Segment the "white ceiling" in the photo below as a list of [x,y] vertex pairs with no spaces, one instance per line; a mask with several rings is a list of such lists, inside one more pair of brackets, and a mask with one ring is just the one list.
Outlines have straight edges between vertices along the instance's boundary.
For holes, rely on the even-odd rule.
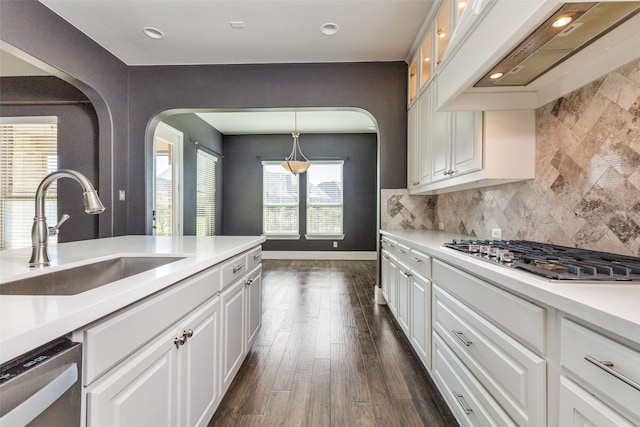
[[[406,58],[435,0],[39,0],[45,5],[128,65],[161,65],[344,62],[402,61]],[[198,112],[200,117],[224,134],[290,133],[295,127],[292,111]],[[376,133],[376,125],[368,115],[359,111],[308,111],[298,112],[298,129],[303,133]],[[5,52],[0,55],[0,75],[42,75],[47,74]],[[149,26],[158,28],[166,35],[162,40],[155,40],[143,35],[143,28]],[[338,24],[339,32],[328,37],[320,32],[320,26],[328,22]],[[230,23],[239,21],[245,25],[243,29],[233,29]]]
[[281,134],[293,132],[296,128],[301,134],[310,133],[375,133],[377,128],[376,124],[370,116],[362,112],[345,110],[337,111],[333,110],[297,111],[264,111],[220,112],[213,112],[197,113],[197,115],[223,134],[229,135],[238,134]]
[[[435,0],[99,0],[39,0],[45,5],[129,65],[290,63],[391,61],[405,60],[427,14]],[[161,40],[155,40],[143,35],[143,28],[149,26],[161,30],[166,36]],[[322,35],[319,26],[329,22],[337,24],[340,30],[333,36]],[[241,21],[245,28],[233,29],[229,23]]]

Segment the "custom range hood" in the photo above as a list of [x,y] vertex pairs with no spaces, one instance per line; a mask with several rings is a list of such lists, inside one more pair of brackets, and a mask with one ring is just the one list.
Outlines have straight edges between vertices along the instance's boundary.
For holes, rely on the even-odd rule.
[[555,66],[564,61],[621,24],[640,12],[640,2],[616,2],[571,3],[565,4],[495,66],[490,69],[474,86],[479,87],[510,86],[526,86]]
[[437,73],[437,109],[442,111],[536,109],[575,90],[640,57],[640,1],[609,1],[591,2],[558,0],[468,0]]

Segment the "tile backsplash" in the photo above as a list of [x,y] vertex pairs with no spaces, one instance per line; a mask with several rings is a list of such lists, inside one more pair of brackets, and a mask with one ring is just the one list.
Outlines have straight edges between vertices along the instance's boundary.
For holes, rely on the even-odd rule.
[[501,228],[504,239],[525,239],[631,255],[640,256],[640,58],[557,100],[539,108],[536,112],[536,176],[534,180],[430,196],[409,196],[407,190],[382,190],[382,227],[390,229],[436,229],[441,222],[448,231],[486,238],[490,237],[492,228]]

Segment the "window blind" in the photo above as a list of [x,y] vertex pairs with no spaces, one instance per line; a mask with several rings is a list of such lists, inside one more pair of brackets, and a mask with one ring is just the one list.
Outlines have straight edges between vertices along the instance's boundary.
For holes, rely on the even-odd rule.
[[[57,117],[40,117],[0,118],[0,250],[27,247],[31,246],[31,229],[35,212],[35,195],[38,185],[45,176],[57,169]],[[57,219],[57,184],[53,183],[47,193],[45,204],[45,214],[49,223],[54,224]],[[57,242],[57,236],[49,237],[49,243]]]
[[299,234],[299,223],[298,219],[299,201],[299,179],[298,175],[294,175],[284,169],[279,162],[263,162],[263,234],[268,235],[272,235],[291,236]]
[[321,162],[315,161],[307,171],[307,235],[341,235],[343,231],[343,161]]
[[214,156],[200,149],[197,150],[197,173],[196,196],[196,236],[210,236],[215,235],[216,185],[216,170],[217,158]]

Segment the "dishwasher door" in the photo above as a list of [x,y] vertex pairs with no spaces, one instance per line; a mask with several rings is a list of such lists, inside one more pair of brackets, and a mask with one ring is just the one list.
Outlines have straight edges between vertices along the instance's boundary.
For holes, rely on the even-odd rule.
[[82,347],[80,343],[74,343],[67,339],[63,338],[43,346],[0,367],[0,427],[73,426],[80,426],[81,416],[81,385]]

